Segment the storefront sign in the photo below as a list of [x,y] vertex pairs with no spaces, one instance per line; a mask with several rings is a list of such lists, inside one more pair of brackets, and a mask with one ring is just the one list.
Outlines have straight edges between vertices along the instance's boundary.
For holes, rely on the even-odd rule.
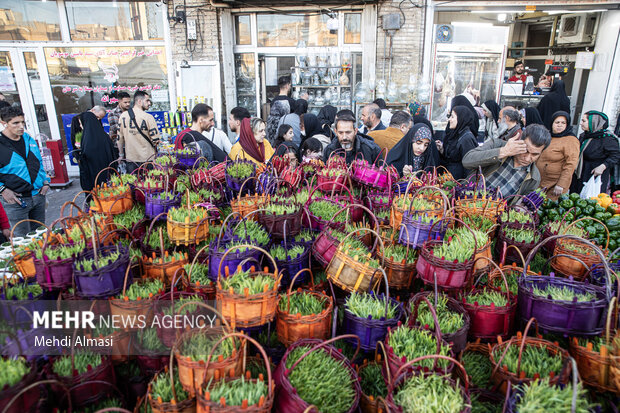
[[166,89],[156,89],[158,90],[153,90],[151,93],[151,98],[153,102],[168,102],[169,100],[169,91]]

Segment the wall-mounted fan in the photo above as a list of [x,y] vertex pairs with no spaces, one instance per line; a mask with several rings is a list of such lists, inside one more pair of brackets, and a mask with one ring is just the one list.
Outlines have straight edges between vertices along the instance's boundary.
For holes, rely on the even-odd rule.
[[436,43],[452,43],[453,39],[454,27],[448,24],[442,24],[440,25],[436,25],[435,32],[435,39]]

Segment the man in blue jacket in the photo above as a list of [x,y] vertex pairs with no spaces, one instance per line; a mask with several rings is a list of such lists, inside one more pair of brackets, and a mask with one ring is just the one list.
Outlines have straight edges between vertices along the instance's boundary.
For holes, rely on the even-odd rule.
[[[0,135],[0,201],[6,212],[12,228],[18,222],[25,219],[32,219],[45,223],[45,196],[49,188],[49,180],[43,166],[41,155],[36,141],[25,132],[25,125],[24,114],[20,108],[6,107],[0,111],[0,121],[5,128]],[[38,227],[37,223],[28,222],[19,225],[14,231],[14,236],[22,236]]]

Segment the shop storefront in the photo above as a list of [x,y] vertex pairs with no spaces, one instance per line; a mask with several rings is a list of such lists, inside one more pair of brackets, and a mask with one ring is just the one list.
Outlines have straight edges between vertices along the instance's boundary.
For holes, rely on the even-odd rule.
[[[501,106],[510,105],[520,108],[536,107],[549,88],[544,81],[546,75],[562,79],[571,102],[571,115],[574,125],[578,124],[580,113],[590,109],[610,109],[610,118],[618,115],[611,102],[616,102],[617,88],[612,77],[603,79],[597,73],[610,73],[619,35],[617,20],[620,16],[617,3],[577,1],[560,5],[546,1],[507,3],[465,1],[433,2],[433,13],[429,13],[426,43],[424,53],[426,63],[431,70],[432,100],[430,107],[432,122],[439,128],[445,127],[447,106],[452,97],[467,92],[478,94],[480,103],[490,99],[496,100]],[[516,61],[523,61],[528,78],[525,83],[512,83],[507,80],[514,75],[513,66]],[[613,41],[598,35],[603,26],[612,34]],[[609,94],[602,95],[593,91],[609,89]],[[596,94],[599,98],[587,98]]]
[[[277,80],[280,76],[291,75],[293,87],[292,97],[296,98],[307,92],[310,111],[316,113],[323,105],[330,104],[340,109],[353,107],[354,86],[363,78],[363,54],[373,52],[362,48],[365,35],[362,26],[363,15],[370,13],[375,9],[358,7],[330,13],[299,9],[278,13],[268,13],[250,9],[233,9],[230,15],[233,22],[233,45],[235,101],[237,105],[247,107],[253,115],[265,116],[265,104],[278,94]],[[222,31],[224,45],[227,33]]]
[[118,92],[125,91],[132,94],[137,90],[145,90],[151,94],[153,102],[152,110],[170,110],[170,102],[174,94],[169,67],[170,60],[165,6],[158,2],[119,2],[65,1],[50,2],[9,0],[0,0],[0,90],[11,104],[21,105],[26,117],[28,131],[34,136],[44,135],[50,139],[66,141],[66,131],[72,115],[89,109],[96,105],[109,109],[116,105]]

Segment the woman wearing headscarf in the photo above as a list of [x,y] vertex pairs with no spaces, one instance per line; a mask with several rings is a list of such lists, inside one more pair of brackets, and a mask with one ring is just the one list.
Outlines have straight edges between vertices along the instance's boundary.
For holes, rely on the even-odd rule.
[[331,143],[331,139],[323,133],[322,125],[320,123],[316,115],[311,113],[307,113],[302,116],[302,121],[300,125],[303,137],[302,142],[312,137],[320,141],[324,149]]
[[576,138],[570,125],[570,116],[567,112],[559,111],[552,115],[551,143],[542,153],[536,164],[541,176],[540,188],[546,188],[548,197],[553,200],[557,200],[560,195],[569,191],[573,174],[577,165],[579,157],[579,140]]
[[572,181],[571,192],[580,193],[583,187],[583,184],[589,180],[591,176],[601,176],[601,192],[606,192],[609,184],[611,169],[617,166],[620,161],[620,151],[617,137],[607,130],[609,123],[607,115],[601,112],[595,111],[588,111],[582,117],[580,124],[581,129],[584,131],[579,137],[580,147],[580,152],[577,167]]
[[[287,114],[280,118],[278,125],[280,127],[283,125],[290,125],[293,129],[293,143],[299,146],[301,144],[300,123],[300,117],[307,112],[308,106],[308,102],[304,99],[297,99],[295,105],[295,112]],[[278,145],[274,145],[275,148]]]
[[479,146],[477,140],[472,132],[471,128],[473,121],[473,116],[471,110],[463,106],[457,106],[452,108],[449,118],[443,143],[436,140],[441,157],[441,163],[452,175],[457,180],[465,178],[468,174],[466,169],[462,166],[462,160],[466,153]]
[[[542,124],[550,130],[553,114],[559,111],[570,113],[570,100],[567,95],[565,89],[565,85],[563,81],[558,79],[554,81],[549,93],[542,98],[537,107],[538,111],[543,122]],[[526,119],[529,125],[531,123]]]
[[428,126],[422,123],[419,123],[414,125],[400,141],[389,151],[386,159],[386,163],[395,167],[401,176],[410,174],[428,167],[434,167],[439,165],[439,153],[436,145],[434,141],[432,132]]
[[243,159],[249,160],[257,164],[263,164],[273,156],[274,150],[269,142],[265,140],[266,133],[265,129],[266,127],[265,122],[259,118],[254,118],[250,119],[246,118],[241,121],[239,141],[232,146],[229,156],[232,160]]
[[274,143],[277,136],[277,131],[281,118],[290,113],[288,101],[282,100],[277,100],[272,102],[269,115],[267,119],[266,130],[266,138],[270,143]]
[[479,121],[477,112],[468,98],[462,95],[458,95],[452,99],[451,104],[451,108],[459,106],[464,106],[470,111],[472,120],[469,128],[476,139],[477,137],[479,126]]
[[299,150],[297,146],[291,142],[284,142],[279,145],[276,149],[274,156],[284,157],[288,159],[290,165],[294,168],[298,165],[299,161]]
[[318,120],[321,125],[323,134],[331,139],[336,138],[335,134],[332,129],[332,125],[333,125],[336,117],[336,113],[338,112],[337,108],[331,105],[327,105],[321,108],[317,116]]
[[[532,107],[528,107],[523,109],[522,117],[522,121],[523,127],[525,127],[533,124],[537,124],[545,126],[549,130],[551,130],[551,124],[548,125],[544,123],[539,112],[536,108]],[[555,113],[551,115],[553,116],[555,114]],[[566,112],[568,111],[563,111]]]
[[489,101],[484,102],[482,106],[485,114],[485,140],[498,138],[499,134],[498,132],[499,126],[499,118],[500,108],[496,101],[492,100],[487,100]]
[[[91,191],[95,185],[95,179],[99,173],[115,160],[113,144],[107,133],[105,132],[101,122],[96,115],[90,112],[85,112],[80,115],[83,131],[82,130],[81,151],[79,155],[80,185],[84,191]],[[107,181],[108,177],[108,170],[101,174],[97,183],[102,183]]]

